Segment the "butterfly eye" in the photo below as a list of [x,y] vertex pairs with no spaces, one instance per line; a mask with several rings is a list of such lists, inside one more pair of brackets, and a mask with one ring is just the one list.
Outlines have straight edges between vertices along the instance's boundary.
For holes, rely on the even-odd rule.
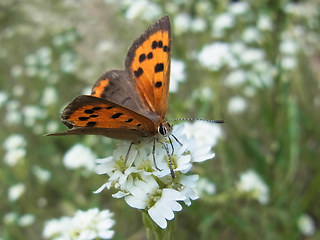
[[161,135],[166,136],[167,132],[167,131],[165,127],[161,122],[158,129],[158,131]]

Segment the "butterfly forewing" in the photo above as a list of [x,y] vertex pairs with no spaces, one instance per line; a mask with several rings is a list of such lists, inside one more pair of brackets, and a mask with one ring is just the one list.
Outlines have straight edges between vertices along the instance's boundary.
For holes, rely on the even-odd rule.
[[168,102],[169,81],[171,57],[171,30],[169,18],[167,16],[160,19],[153,25],[146,30],[133,44],[129,50],[125,63],[126,69],[130,74],[131,72],[132,80],[135,82],[136,90],[144,103],[150,111],[155,113],[155,114],[163,119],[166,113]]

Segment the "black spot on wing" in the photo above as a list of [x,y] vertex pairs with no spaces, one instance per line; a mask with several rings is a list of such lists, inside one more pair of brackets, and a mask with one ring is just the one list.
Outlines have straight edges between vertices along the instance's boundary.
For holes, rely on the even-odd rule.
[[143,73],[143,70],[140,66],[135,72],[134,70],[134,74],[136,78],[140,77]]
[[164,69],[164,64],[162,63],[157,63],[155,67],[155,73],[162,72]]
[[123,115],[123,113],[116,113],[112,115],[111,118],[116,119]]

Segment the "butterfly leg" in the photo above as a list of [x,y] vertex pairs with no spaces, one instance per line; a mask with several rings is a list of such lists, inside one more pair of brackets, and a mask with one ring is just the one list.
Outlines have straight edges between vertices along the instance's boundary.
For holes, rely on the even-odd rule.
[[133,144],[133,143],[132,141],[128,149],[127,153],[125,157],[124,165],[122,171],[122,173],[124,173],[126,169],[126,165],[128,160],[130,151]]
[[175,177],[175,174],[172,167],[173,163],[169,150],[166,144],[162,142],[160,142],[164,147],[167,153],[167,154],[169,161],[169,165],[171,176],[174,180]]
[[153,148],[152,152],[154,165],[157,170],[161,171],[162,170],[158,168],[156,163],[155,152],[155,143],[156,139],[154,137],[153,142]]

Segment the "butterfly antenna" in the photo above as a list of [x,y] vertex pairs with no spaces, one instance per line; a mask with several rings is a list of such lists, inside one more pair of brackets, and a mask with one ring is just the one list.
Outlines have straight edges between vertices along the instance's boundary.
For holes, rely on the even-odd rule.
[[169,120],[166,122],[181,121],[202,121],[214,123],[218,123],[219,124],[224,123],[224,120],[211,120],[207,119],[193,118],[180,118],[176,119]]

